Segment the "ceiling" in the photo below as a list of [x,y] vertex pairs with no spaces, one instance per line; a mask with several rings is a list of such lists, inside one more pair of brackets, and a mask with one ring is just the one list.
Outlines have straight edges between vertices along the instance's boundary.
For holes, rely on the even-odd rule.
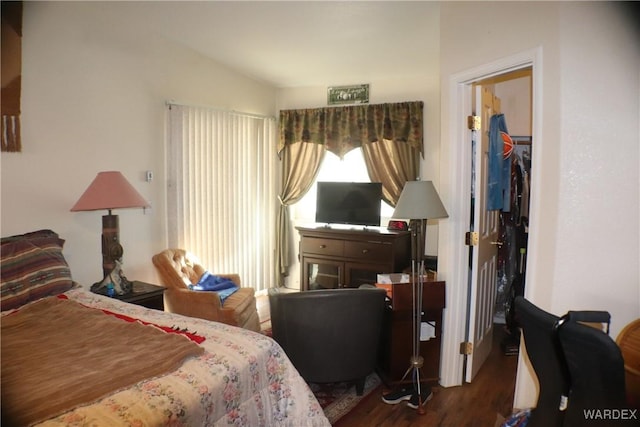
[[439,54],[439,6],[437,2],[421,1],[226,1],[144,1],[140,2],[111,2],[102,4],[105,19],[115,19],[120,26],[132,26],[137,31],[165,38],[198,52],[245,75],[280,88],[325,85],[354,84],[380,80],[409,78],[423,75],[431,69],[430,61]]

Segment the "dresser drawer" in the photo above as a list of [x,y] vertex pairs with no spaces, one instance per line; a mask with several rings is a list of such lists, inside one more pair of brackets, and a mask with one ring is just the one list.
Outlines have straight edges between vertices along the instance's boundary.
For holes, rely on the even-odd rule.
[[345,257],[352,258],[358,258],[364,261],[370,262],[374,261],[389,263],[392,258],[393,248],[391,244],[385,244],[382,242],[369,242],[347,241],[345,243]]
[[301,251],[305,253],[317,254],[318,255],[338,256],[342,257],[344,253],[344,242],[340,240],[316,238],[310,237],[306,237],[301,240]]

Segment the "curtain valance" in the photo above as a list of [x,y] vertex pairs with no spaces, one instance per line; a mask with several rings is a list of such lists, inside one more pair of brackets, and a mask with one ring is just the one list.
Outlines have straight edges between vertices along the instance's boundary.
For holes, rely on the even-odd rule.
[[422,154],[423,136],[423,101],[333,107],[310,109],[286,110],[280,110],[280,138],[277,153],[281,153],[285,146],[300,142],[308,142],[324,145],[325,149],[337,155],[341,158],[349,151],[368,143],[385,140],[397,142],[405,142]]

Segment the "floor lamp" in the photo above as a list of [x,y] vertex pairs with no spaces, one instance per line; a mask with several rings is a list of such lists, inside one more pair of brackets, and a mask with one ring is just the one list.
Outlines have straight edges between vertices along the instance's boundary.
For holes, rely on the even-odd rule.
[[417,409],[420,414],[424,414],[422,396],[420,371],[424,361],[420,353],[420,337],[422,314],[423,291],[425,278],[424,261],[424,253],[426,234],[426,224],[428,219],[446,218],[448,215],[431,181],[407,181],[404,187],[393,214],[392,218],[410,220],[410,226],[412,254],[411,264],[412,306],[412,354],[408,368],[401,381],[411,374],[415,393],[417,393]]

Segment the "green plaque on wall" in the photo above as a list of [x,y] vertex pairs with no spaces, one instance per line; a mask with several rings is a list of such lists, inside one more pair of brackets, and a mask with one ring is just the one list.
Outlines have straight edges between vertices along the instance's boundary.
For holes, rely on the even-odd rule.
[[344,86],[328,87],[328,105],[345,104],[360,104],[369,102],[369,84],[364,84],[360,85]]

